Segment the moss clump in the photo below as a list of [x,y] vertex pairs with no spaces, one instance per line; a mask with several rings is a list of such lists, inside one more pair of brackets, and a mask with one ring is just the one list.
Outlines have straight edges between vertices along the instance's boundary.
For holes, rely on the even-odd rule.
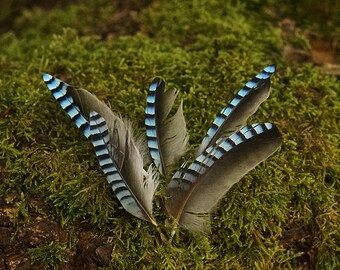
[[[15,18],[13,30],[0,35],[0,196],[14,199],[9,202],[18,212],[10,224],[21,228],[28,222],[32,206],[29,198],[38,197],[50,208],[46,218],[55,218],[69,232],[68,246],[54,242],[40,247],[25,247],[33,263],[45,266],[72,265],[72,254],[78,254],[77,235],[87,229],[113,240],[113,248],[110,262],[105,269],[289,269],[304,268],[334,269],[339,266],[340,251],[339,210],[339,126],[337,122],[340,106],[338,97],[340,86],[337,78],[321,74],[318,69],[308,64],[288,65],[281,55],[283,43],[274,16],[267,16],[276,10],[272,0],[261,4],[256,1],[238,4],[233,1],[196,1],[184,3],[180,1],[146,1],[128,14],[135,24],[134,31],[110,30],[110,25],[124,9],[130,10],[128,5],[103,0],[97,5],[89,1],[58,6],[48,10],[40,6],[27,10]],[[98,165],[91,147],[55,101],[41,80],[42,72],[50,73],[70,83],[86,88],[134,123],[138,132],[143,132],[144,109],[147,87],[154,76],[162,76],[167,82],[167,87],[177,87],[184,102],[184,108],[192,149],[198,144],[217,113],[245,82],[267,65],[274,63],[278,64],[278,72],[273,77],[271,97],[249,121],[273,121],[280,129],[284,138],[281,150],[248,175],[228,193],[214,217],[211,236],[195,236],[183,230],[178,233],[170,246],[160,241],[157,231],[150,225],[134,218],[124,211],[113,195]],[[156,215],[159,220],[165,220],[160,189],[156,202]],[[284,9],[293,12],[288,4]],[[122,35],[117,33],[129,33],[133,35]],[[93,23],[93,14],[98,15]],[[105,27],[105,36],[100,30]],[[85,265],[76,265],[80,270]]]
[[50,244],[29,249],[28,253],[30,257],[32,265],[38,264],[42,265],[46,267],[55,267],[59,265],[68,261],[68,255],[67,246],[64,244],[57,243],[51,242]]

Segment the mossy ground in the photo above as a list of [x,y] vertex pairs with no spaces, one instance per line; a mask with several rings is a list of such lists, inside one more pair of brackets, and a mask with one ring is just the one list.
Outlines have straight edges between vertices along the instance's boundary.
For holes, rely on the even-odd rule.
[[[300,5],[289,1],[249,1],[242,3],[235,1],[126,1],[61,1],[53,7],[47,5],[19,7],[3,1],[0,42],[0,207],[0,256],[3,269],[27,269],[30,264],[36,269],[149,269],[340,269],[339,144],[339,95],[340,89],[339,78],[323,74],[311,61],[289,61],[283,57],[284,46],[291,44],[307,52],[310,45],[303,31],[309,30],[338,44],[340,4],[329,1],[302,1]],[[178,232],[171,244],[163,243],[154,227],[129,215],[114,197],[100,169],[90,145],[52,97],[41,78],[42,72],[50,73],[72,84],[84,87],[111,105],[112,109],[135,123],[137,132],[143,133],[144,107],[148,85],[156,75],[166,79],[167,87],[177,87],[183,100],[192,151],[196,147],[217,113],[244,83],[266,66],[274,62],[278,69],[273,78],[270,98],[249,121],[273,121],[282,132],[283,142],[280,150],[250,173],[230,190],[214,214],[211,234],[206,236],[194,235],[182,229]],[[293,19],[302,27],[287,38],[278,22],[285,17]],[[155,214],[160,223],[166,220],[162,187],[156,197]],[[164,226],[163,231],[170,235],[171,229]],[[320,24],[323,18],[329,18],[326,24]]]

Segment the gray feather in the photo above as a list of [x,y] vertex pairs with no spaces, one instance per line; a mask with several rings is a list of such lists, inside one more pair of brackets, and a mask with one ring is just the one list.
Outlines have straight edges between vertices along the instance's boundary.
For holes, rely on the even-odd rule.
[[175,89],[164,91],[165,87],[165,82],[157,77],[152,83],[150,87],[147,99],[146,112],[146,120],[145,120],[147,132],[147,140],[151,156],[155,164],[159,169],[162,174],[166,174],[167,168],[185,153],[189,137],[186,128],[186,124],[183,113],[183,103],[182,101],[176,113],[172,117],[168,117],[173,106],[178,93]]
[[245,85],[236,95],[232,100],[227,107],[223,108],[208,131],[195,155],[198,156],[208,147],[214,144],[222,136],[226,137],[236,130],[245,125],[248,118],[257,111],[259,107],[269,96],[270,84],[271,86],[270,76],[276,71],[275,66],[267,66],[266,68],[245,84]]
[[[269,123],[263,124],[272,127],[242,142],[242,137],[235,133],[227,139],[220,138],[215,146],[210,147],[192,163],[188,170],[184,173],[179,171],[174,176],[167,188],[167,196],[166,207],[169,213],[174,216],[179,225],[193,231],[206,231],[210,222],[210,214],[214,208],[229,189],[254,167],[263,161],[275,152],[281,143],[281,135],[275,126]],[[229,150],[223,153],[221,146],[226,145],[232,145],[237,142],[237,146],[231,146]],[[228,142],[230,139],[235,141]],[[249,133],[245,135],[249,136]]]
[[[132,133],[131,125],[120,117],[114,114],[108,106],[88,91],[71,86],[48,74],[44,74],[43,78],[47,86],[51,91],[54,96],[83,133],[85,137],[90,138],[95,147],[96,154],[111,186],[121,197],[120,199],[125,209],[136,216],[156,224],[155,220],[152,216],[152,201],[158,182],[158,178],[151,166],[146,173],[143,168],[143,151],[140,150],[139,145]],[[89,114],[92,113],[92,120]],[[115,179],[119,176],[120,179]]]
[[[152,217],[152,200],[158,184],[158,180],[151,167],[149,169],[146,173],[143,168],[143,157],[141,151],[140,151],[133,135],[131,125],[113,113],[107,105],[97,99],[97,97],[87,91],[82,89],[76,90],[78,100],[76,101],[80,106],[80,111],[86,113],[89,111],[96,111],[104,118],[108,126],[109,138],[109,146],[112,157],[124,180],[133,195],[133,197],[137,199],[142,208],[142,211],[146,211],[145,217]],[[156,223],[153,219],[149,218],[149,222]]]

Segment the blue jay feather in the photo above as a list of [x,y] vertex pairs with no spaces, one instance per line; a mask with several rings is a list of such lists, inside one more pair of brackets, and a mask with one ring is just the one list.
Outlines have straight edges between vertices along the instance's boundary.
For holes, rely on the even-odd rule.
[[215,144],[209,147],[191,163],[189,167],[185,170],[184,166],[174,175],[167,188],[167,196],[166,207],[168,211],[177,221],[179,225],[193,231],[205,231],[209,224],[209,217],[210,213],[233,184],[237,183],[241,178],[257,165],[274,153],[280,145],[281,141],[281,137],[280,133],[274,124],[268,123],[261,124],[257,123],[244,127],[232,134],[227,138],[221,138],[217,140]]
[[90,138],[100,165],[106,177],[109,184],[113,190],[116,196],[121,203],[125,209],[133,215],[141,219],[149,221],[156,224],[152,215],[151,210],[147,209],[146,210],[139,200],[124,179],[112,158],[110,152],[104,139],[108,131],[104,118],[95,112],[90,112]]
[[237,129],[246,124],[247,119],[254,113],[256,112],[261,103],[267,99],[269,95],[270,83],[270,78],[277,68],[273,65],[267,67],[245,84],[245,85],[236,95],[229,104],[229,105],[222,109],[213,122],[212,126],[208,130],[195,156],[198,156],[208,147],[216,142],[216,140],[222,136],[226,137]]
[[177,111],[171,118],[169,115],[178,93],[175,89],[170,89],[165,92],[165,82],[159,78],[155,78],[151,84],[148,91],[147,100],[145,111],[145,121],[147,141],[150,154],[154,164],[159,170],[161,174],[166,174],[169,166],[185,153],[189,137],[186,129],[186,125],[183,113],[183,103],[181,102]]
[[138,141],[135,140],[130,124],[114,114],[106,104],[97,99],[97,97],[85,90],[71,86],[48,74],[44,74],[43,78],[47,86],[59,103],[83,133],[86,138],[90,139],[93,145],[101,167],[115,193],[123,206],[128,212],[137,217],[151,222],[157,224],[152,216],[152,199],[158,184],[158,179],[150,166],[147,172],[143,168],[143,162],[144,158]]

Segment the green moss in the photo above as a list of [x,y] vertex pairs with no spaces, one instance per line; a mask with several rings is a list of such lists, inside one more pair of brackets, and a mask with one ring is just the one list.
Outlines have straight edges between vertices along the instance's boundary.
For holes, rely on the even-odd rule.
[[288,1],[271,1],[272,6],[277,12],[281,16],[287,18],[291,18],[295,20],[299,25],[306,27],[310,30],[317,32],[320,35],[326,37],[331,37],[339,43],[340,27],[340,19],[338,15],[338,12],[340,8],[340,3],[330,0],[326,0],[322,2],[314,0],[298,1],[290,0]]
[[29,255],[31,260],[31,264],[34,265],[39,264],[37,265],[42,265],[45,267],[54,267],[58,266],[62,263],[64,263],[68,261],[68,253],[67,246],[63,244],[53,242],[49,243],[50,244],[29,249],[28,252]]
[[[155,1],[135,15],[139,24],[135,35],[103,39],[98,28],[105,26],[111,15],[119,9],[104,0],[95,8],[90,0],[83,4],[70,4],[63,8],[57,7],[48,11],[38,8],[26,11],[16,19],[15,31],[0,35],[0,160],[5,169],[0,174],[0,195],[17,194],[16,206],[18,217],[24,223],[28,213],[30,197],[40,197],[52,208],[49,216],[56,219],[68,230],[78,230],[81,223],[90,223],[96,232],[114,238],[114,248],[109,269],[293,269],[314,260],[319,269],[332,269],[339,267],[340,245],[338,194],[340,190],[339,141],[339,82],[337,78],[323,75],[312,65],[288,65],[281,56],[282,42],[279,30],[268,16],[268,8],[257,1],[239,4],[234,1],[196,1],[184,3],[180,1]],[[144,107],[147,88],[153,77],[160,76],[166,80],[168,87],[177,87],[183,100],[192,151],[197,146],[217,113],[245,82],[267,65],[274,63],[278,64],[278,73],[273,77],[271,97],[249,121],[272,121],[280,128],[284,139],[280,150],[231,189],[216,211],[213,220],[212,234],[208,236],[195,236],[181,229],[169,246],[162,243],[154,227],[127,214],[114,197],[98,165],[91,147],[52,97],[41,80],[41,73],[48,72],[75,85],[86,88],[134,123],[138,132],[143,132]],[[33,248],[28,251],[33,262],[48,266],[67,262],[70,255],[65,244],[52,243],[46,246]],[[156,200],[155,214],[158,220],[166,220],[162,203],[163,190],[159,190]],[[289,240],[288,234],[298,227],[304,232],[297,239]],[[88,14],[99,14],[94,24]],[[163,227],[164,231],[170,235],[169,228]],[[70,242],[76,242],[72,233]]]

